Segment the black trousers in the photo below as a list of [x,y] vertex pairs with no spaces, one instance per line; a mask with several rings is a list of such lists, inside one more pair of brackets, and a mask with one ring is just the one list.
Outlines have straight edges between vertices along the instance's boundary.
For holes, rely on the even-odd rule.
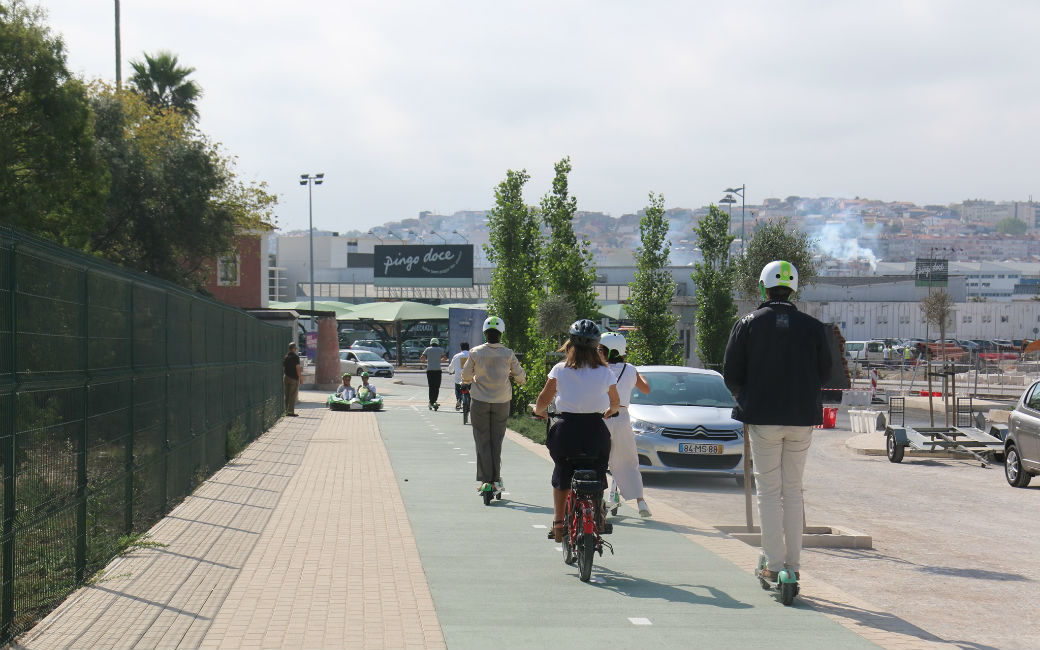
[[436,403],[438,399],[442,375],[442,370],[427,370],[428,383],[429,389],[429,403]]
[[[554,488],[566,490],[570,488],[571,477],[575,468],[587,468],[596,469],[599,475],[602,489],[606,489],[606,479],[611,443],[610,434],[601,413],[564,413],[552,426],[548,434],[546,444],[554,463],[554,469],[551,482]],[[579,458],[585,459],[582,463],[576,462]]]

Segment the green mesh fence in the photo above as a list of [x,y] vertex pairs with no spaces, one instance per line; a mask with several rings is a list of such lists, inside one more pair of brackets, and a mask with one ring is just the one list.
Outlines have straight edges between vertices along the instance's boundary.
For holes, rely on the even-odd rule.
[[0,572],[0,642],[6,642],[35,623],[157,521],[242,448],[270,427],[281,414],[282,394],[280,362],[286,341],[286,329],[263,323],[241,311],[5,227],[0,227],[0,490],[3,513]]

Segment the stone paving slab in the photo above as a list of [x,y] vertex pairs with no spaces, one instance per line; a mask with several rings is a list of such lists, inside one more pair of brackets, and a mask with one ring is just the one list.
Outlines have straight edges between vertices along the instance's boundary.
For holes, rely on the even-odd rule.
[[444,648],[443,639],[393,473],[378,433],[375,416],[369,413],[332,414],[320,405],[323,395],[302,393],[299,418],[284,418],[210,479],[150,531],[150,539],[163,547],[140,549],[109,564],[102,579],[78,591],[12,647],[25,648]]

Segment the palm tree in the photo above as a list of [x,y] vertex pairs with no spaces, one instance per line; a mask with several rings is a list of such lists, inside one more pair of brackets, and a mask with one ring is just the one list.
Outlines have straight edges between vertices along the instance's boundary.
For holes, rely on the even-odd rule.
[[184,112],[193,120],[198,118],[196,102],[203,92],[197,83],[186,79],[196,68],[179,67],[177,55],[165,50],[159,52],[153,57],[144,52],[144,61],[130,61],[134,71],[129,83],[152,105],[161,108],[173,108]]

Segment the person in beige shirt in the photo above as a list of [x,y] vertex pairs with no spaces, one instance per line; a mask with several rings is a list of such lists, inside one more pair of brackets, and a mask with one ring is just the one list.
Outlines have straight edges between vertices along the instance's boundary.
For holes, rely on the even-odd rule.
[[510,379],[522,386],[526,380],[526,374],[512,350],[500,344],[505,325],[501,318],[490,316],[484,321],[483,330],[486,343],[473,348],[462,372],[461,383],[470,384],[471,410],[471,420],[477,456],[477,479],[481,484],[477,492],[483,491],[486,484],[491,484],[496,495],[501,493],[503,486],[501,475],[501,450],[510,409],[512,394]]

